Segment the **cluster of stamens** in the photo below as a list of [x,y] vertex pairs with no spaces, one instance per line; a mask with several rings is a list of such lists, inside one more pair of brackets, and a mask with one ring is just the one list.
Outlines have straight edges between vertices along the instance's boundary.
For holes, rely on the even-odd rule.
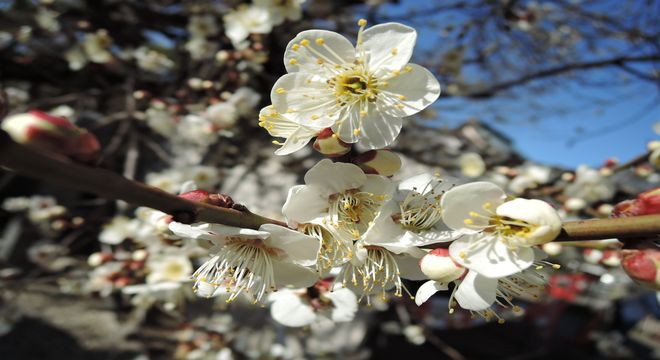
[[[473,211],[469,213],[470,218],[465,218],[464,223],[466,226],[481,230],[486,233],[489,233],[495,236],[512,250],[516,250],[520,245],[523,239],[527,237],[532,233],[536,226],[519,219],[514,219],[504,216],[500,216],[496,214],[491,203],[487,202],[481,208],[489,215],[484,215],[480,213]],[[474,223],[478,219],[485,220],[486,225],[478,225]],[[480,246],[479,241],[475,241],[467,250]]]
[[359,300],[366,298],[367,306],[371,305],[371,295],[379,293],[382,300],[387,300],[386,291],[391,288],[395,289],[394,296],[401,297],[404,291],[409,295],[412,300],[413,297],[403,283],[401,279],[398,265],[391,252],[385,249],[378,247],[367,247],[367,257],[361,265],[350,263],[345,264],[335,281],[340,281],[345,288],[350,284],[355,287],[359,287],[362,291],[362,295]]
[[[413,191],[409,192],[405,199],[399,204],[401,213],[393,215],[393,219],[406,229],[415,232],[421,232],[433,228],[442,218],[442,209],[440,205],[441,198],[444,191],[437,192],[434,187],[423,195],[417,191],[417,188],[413,188]],[[427,190],[423,189],[424,193]]]
[[236,299],[241,293],[245,292],[252,295],[254,303],[262,302],[263,295],[277,289],[273,273],[272,258],[275,254],[275,250],[266,248],[260,239],[248,240],[237,238],[229,241],[216,256],[203,264],[192,276],[195,281],[194,289],[196,292],[202,282],[208,284],[217,289],[222,286],[226,287],[226,292],[229,293],[228,303]]
[[334,236],[321,225],[311,224],[301,224],[298,229],[298,230],[307,235],[314,237],[319,240],[321,244],[317,259],[317,269],[321,272],[330,269],[343,263],[351,259],[353,255],[353,251],[352,242],[348,242],[341,239],[340,237]]
[[381,204],[385,199],[385,195],[377,195],[373,193],[362,191],[358,189],[350,189],[340,193],[334,194],[329,197],[329,206],[328,215],[329,223],[344,235],[353,240],[358,240],[369,224],[376,216]]

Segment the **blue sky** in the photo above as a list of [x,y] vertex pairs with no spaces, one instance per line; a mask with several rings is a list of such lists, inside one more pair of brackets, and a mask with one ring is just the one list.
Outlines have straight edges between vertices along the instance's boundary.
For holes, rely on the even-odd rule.
[[[435,107],[440,115],[434,126],[455,126],[471,117],[484,120],[510,137],[518,150],[529,159],[547,164],[572,168],[582,164],[596,166],[602,164],[607,158],[615,157],[622,161],[626,161],[644,152],[647,141],[660,138],[653,130],[653,125],[660,121],[660,104],[657,86],[630,79],[629,85],[621,87],[602,86],[581,86],[572,81],[566,80],[554,85],[550,92],[540,96],[533,93],[517,91],[518,100],[496,98],[488,101],[441,100],[436,103]],[[418,31],[417,56],[424,48],[451,48],[453,44],[441,42],[438,29],[413,25]],[[402,0],[400,5],[387,5],[381,8],[380,13],[395,16],[406,13],[412,8],[420,9],[438,6],[433,2],[426,3],[409,0]],[[621,77],[624,73],[611,67],[587,72],[586,80],[595,83]],[[421,17],[425,21],[431,21],[439,24],[462,23],[455,13]],[[602,42],[603,49],[627,49],[628,43]],[[505,114],[506,122],[494,122],[491,115],[494,108]],[[598,59],[600,55],[590,49],[584,49],[583,59]],[[532,101],[541,107],[537,110],[531,105]],[[532,121],[531,117],[536,117],[538,121]]]

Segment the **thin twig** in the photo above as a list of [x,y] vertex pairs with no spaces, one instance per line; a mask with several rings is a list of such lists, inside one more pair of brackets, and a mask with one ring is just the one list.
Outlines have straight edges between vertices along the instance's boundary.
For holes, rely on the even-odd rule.
[[287,226],[282,222],[257,215],[250,212],[224,208],[190,201],[136,181],[129,180],[108,170],[86,166],[71,162],[67,159],[43,154],[28,147],[15,143],[5,132],[0,132],[0,165],[13,170],[23,175],[54,182],[64,186],[91,193],[107,198],[123,200],[134,205],[150,207],[164,212],[173,216],[177,221],[189,223],[197,221],[222,224],[239,227],[257,229],[263,224],[270,223]]

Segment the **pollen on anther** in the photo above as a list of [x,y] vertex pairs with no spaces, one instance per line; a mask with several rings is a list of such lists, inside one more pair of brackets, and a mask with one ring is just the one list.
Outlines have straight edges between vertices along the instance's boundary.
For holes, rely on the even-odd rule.
[[309,46],[310,42],[308,41],[310,40],[304,39],[299,43],[303,46]]
[[358,24],[358,26],[362,27],[367,25],[367,20],[365,19],[359,19]]
[[397,55],[398,51],[398,49],[396,48],[392,48],[391,50],[391,54],[393,55]]
[[367,112],[365,111],[360,111],[359,114],[359,116],[363,118],[367,116]]
[[325,40],[322,38],[317,38],[315,41],[317,45],[321,45],[325,44]]
[[278,94],[282,94],[286,93],[286,89],[285,89],[281,87],[280,87],[276,89],[276,93]]
[[464,221],[463,221],[465,225],[470,225],[474,224],[474,221],[471,219],[464,219]]
[[361,131],[360,129],[354,129],[353,133],[357,136],[358,135],[360,135]]
[[294,65],[296,65],[297,64],[297,60],[295,59],[290,59],[289,64]]
[[299,50],[300,46],[301,45],[295,44],[293,44],[291,49],[294,51],[295,51]]

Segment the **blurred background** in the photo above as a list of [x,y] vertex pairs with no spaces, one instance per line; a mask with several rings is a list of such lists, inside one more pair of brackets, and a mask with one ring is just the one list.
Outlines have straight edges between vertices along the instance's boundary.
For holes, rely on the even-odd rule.
[[[651,156],[660,139],[660,1],[554,0],[380,1],[262,0],[244,1],[0,0],[0,85],[6,96],[10,116],[35,109],[68,119],[95,134],[102,146],[98,166],[176,194],[190,179],[207,191],[226,193],[258,214],[278,218],[288,190],[322,157],[310,147],[286,157],[275,156],[271,137],[258,124],[258,111],[269,103],[272,84],[284,73],[283,56],[287,43],[301,31],[317,27],[338,32],[355,42],[358,18],[367,19],[370,25],[393,21],[414,27],[419,34],[413,61],[433,71],[442,85],[442,95],[432,107],[407,120],[394,148],[404,162],[397,179],[437,170],[469,182],[478,179],[495,182],[514,195],[542,199],[555,205],[566,220],[609,216],[617,203],[659,186],[658,156]],[[523,315],[500,309],[506,323],[488,323],[465,312],[448,313],[448,294],[437,295],[420,307],[404,296],[361,306],[351,323],[318,322],[302,328],[288,328],[270,318],[268,306],[195,297],[188,279],[207,254],[165,231],[153,218],[153,212],[0,170],[0,353],[3,359],[387,359],[402,356],[441,359],[660,358],[660,310],[658,293],[633,283],[620,268],[620,244],[615,241],[549,246],[544,249],[562,269],[547,272],[548,286],[541,299],[518,299]],[[421,281],[405,284],[414,293]]]

